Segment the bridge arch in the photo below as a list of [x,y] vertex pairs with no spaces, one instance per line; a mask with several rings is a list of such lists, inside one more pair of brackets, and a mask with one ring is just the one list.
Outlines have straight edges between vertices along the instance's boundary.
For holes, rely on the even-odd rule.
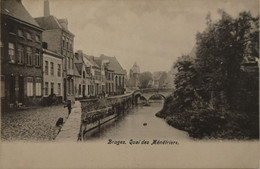
[[160,96],[164,101],[166,98],[167,97],[162,94],[158,93],[152,95],[147,99],[148,101],[152,99],[151,98],[155,96]]
[[142,89],[140,90],[135,90],[133,96],[134,96],[133,100],[135,101],[135,104],[137,104],[138,100],[139,99],[141,98],[146,101],[147,101],[148,103],[151,98],[151,97],[155,96],[159,96],[164,100],[166,100],[166,97],[172,93],[172,89]]

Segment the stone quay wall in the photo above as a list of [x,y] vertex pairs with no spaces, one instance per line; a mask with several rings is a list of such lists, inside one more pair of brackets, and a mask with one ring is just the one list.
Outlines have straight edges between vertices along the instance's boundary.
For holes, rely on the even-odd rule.
[[123,95],[117,96],[98,99],[84,100],[80,100],[81,104],[81,113],[82,111],[81,118],[81,123],[80,132],[79,136],[81,140],[84,138],[84,134],[89,131],[100,126],[101,125],[112,119],[113,119],[122,114],[128,109],[132,107],[134,102],[134,92]]

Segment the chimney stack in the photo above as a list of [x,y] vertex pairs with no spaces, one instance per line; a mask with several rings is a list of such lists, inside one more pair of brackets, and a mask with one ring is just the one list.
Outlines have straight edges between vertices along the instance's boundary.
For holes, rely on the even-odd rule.
[[44,0],[44,17],[50,16],[49,2],[48,0]]

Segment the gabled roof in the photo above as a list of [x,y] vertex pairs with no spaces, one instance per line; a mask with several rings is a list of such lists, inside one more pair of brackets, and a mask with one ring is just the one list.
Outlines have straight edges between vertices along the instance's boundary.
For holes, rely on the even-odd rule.
[[1,3],[1,14],[7,15],[17,19],[23,21],[32,25],[40,28],[39,24],[38,24],[25,8],[21,2],[21,0],[2,0]]
[[39,17],[35,18],[35,19],[40,26],[46,30],[59,29],[61,29],[74,36],[74,34],[73,34],[66,28],[60,24],[59,20],[54,16],[52,15],[48,16]]
[[115,58],[117,57],[111,57],[103,55],[102,55],[99,57],[103,60],[109,60],[108,67],[109,70],[113,70],[115,73],[120,74],[126,74],[126,72],[119,63],[117,59]]
[[102,62],[101,58],[96,57],[95,56],[93,61],[100,67],[101,67]]
[[43,28],[47,30],[54,29],[62,29],[62,27],[59,23],[56,17],[51,15],[50,16],[44,17],[39,17],[35,18],[35,19],[39,25]]
[[77,69],[79,74],[81,75],[83,64],[84,63],[75,63],[75,67],[73,68],[77,67],[75,68]]
[[73,71],[74,71],[74,75],[77,76],[81,76],[77,67],[75,63],[75,65]]
[[100,68],[96,63],[95,63],[93,58],[95,57],[84,54],[83,57],[83,61],[84,61],[86,65],[88,65],[87,62],[89,62],[93,67]]

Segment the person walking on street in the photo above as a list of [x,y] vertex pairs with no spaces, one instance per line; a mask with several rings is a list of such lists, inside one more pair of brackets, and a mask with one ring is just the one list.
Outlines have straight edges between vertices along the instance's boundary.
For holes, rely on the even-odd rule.
[[71,100],[68,100],[67,103],[68,104],[64,106],[64,108],[67,107],[68,109],[68,117],[70,115],[72,107],[71,104]]

